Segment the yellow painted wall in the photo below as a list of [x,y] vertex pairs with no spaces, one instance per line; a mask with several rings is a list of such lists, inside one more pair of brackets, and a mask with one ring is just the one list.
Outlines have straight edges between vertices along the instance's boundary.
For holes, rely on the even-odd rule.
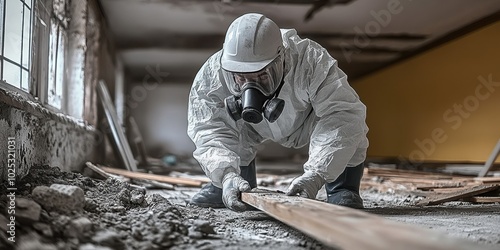
[[370,145],[368,157],[404,157],[416,161],[459,161],[482,162],[486,161],[500,137],[500,21],[412,58],[361,79],[352,84],[367,107]]

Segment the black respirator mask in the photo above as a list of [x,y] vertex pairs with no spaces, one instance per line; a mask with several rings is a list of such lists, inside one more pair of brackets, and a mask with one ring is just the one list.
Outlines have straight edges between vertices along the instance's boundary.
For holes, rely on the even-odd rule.
[[240,96],[231,95],[224,100],[226,109],[232,119],[236,121],[242,119],[247,122],[256,124],[261,122],[264,116],[271,123],[276,121],[284,109],[285,101],[277,97],[283,84],[281,81],[280,85],[274,94],[267,96],[262,93],[258,88],[252,87],[253,84],[249,84],[242,92]]
[[279,55],[265,67],[253,72],[247,72],[231,71],[223,69],[220,71],[232,95],[228,97],[224,100],[227,111],[233,120],[237,121],[242,118],[246,122],[258,124],[265,118],[271,123],[276,121],[284,109],[285,101],[277,97],[284,83],[284,66],[283,55],[279,51]]

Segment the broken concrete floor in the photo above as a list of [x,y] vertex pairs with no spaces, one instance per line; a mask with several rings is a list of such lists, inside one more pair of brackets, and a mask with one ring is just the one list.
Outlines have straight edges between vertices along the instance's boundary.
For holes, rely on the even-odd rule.
[[[40,167],[31,169],[30,174],[18,183],[16,198],[18,202],[16,225],[16,241],[17,249],[76,249],[80,250],[95,249],[329,249],[317,241],[256,210],[239,213],[224,209],[197,208],[186,204],[197,188],[178,188],[174,191],[168,190],[140,190],[115,180],[96,180],[74,173],[61,172],[56,168]],[[487,205],[474,205],[463,202],[444,203],[444,205],[420,208],[412,205],[421,198],[415,196],[380,193],[368,190],[362,192],[366,207],[365,211],[393,220],[414,224],[444,232],[451,237],[464,238],[478,243],[500,247],[500,207],[499,203]],[[0,235],[0,249],[12,249],[14,245],[7,239],[7,215],[4,211],[0,217],[2,231]],[[3,212],[8,205],[6,198],[6,188],[1,186],[2,201],[0,206]],[[50,200],[42,197],[48,193],[57,193],[58,199]],[[322,191],[317,198],[326,197]],[[79,190],[83,191],[83,198]]]

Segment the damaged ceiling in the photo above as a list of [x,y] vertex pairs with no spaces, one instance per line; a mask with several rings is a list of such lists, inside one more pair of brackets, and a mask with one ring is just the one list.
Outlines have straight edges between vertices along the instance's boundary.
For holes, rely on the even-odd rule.
[[313,39],[323,45],[339,62],[340,67],[353,79],[358,78],[486,25],[499,19],[500,1],[494,0],[422,0],[418,1],[406,0],[287,0],[281,1],[245,0],[224,0],[220,1],[202,0],[99,0],[105,15],[121,58],[123,59],[128,77],[133,81],[141,81],[150,69],[155,68],[167,73],[171,82],[190,82],[205,60],[216,51],[221,49],[226,29],[234,19],[245,13],[254,12],[262,13],[272,19],[282,28],[295,28],[301,37]]

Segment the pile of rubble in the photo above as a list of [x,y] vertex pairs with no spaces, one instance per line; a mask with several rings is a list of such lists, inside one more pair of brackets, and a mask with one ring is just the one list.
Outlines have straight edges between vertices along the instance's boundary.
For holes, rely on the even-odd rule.
[[[145,189],[131,187],[129,184],[112,179],[102,181],[93,179],[74,173],[63,172],[56,168],[45,166],[32,168],[29,175],[19,181],[15,196],[8,196],[9,191],[3,184],[0,188],[1,198],[0,208],[3,212],[0,216],[1,225],[0,240],[0,249],[35,249],[39,250],[72,249],[84,250],[91,249],[164,249],[172,246],[191,245],[198,239],[203,238],[215,233],[213,228],[208,221],[190,219],[177,207],[161,196],[157,195],[145,195]],[[15,214],[8,213],[8,209],[15,209]]]

